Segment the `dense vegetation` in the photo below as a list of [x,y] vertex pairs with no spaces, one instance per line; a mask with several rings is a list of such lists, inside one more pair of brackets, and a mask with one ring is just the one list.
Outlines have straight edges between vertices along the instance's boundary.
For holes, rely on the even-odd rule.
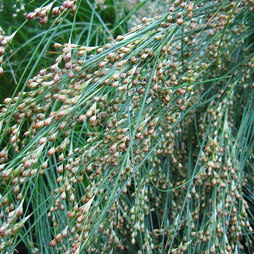
[[0,21],[1,28],[0,66],[0,182],[0,253],[137,253],[253,253],[254,195],[254,84],[253,80],[254,60],[253,42],[254,22],[254,1],[202,0],[132,1],[110,1],[68,0],[17,2],[5,0],[1,6]]

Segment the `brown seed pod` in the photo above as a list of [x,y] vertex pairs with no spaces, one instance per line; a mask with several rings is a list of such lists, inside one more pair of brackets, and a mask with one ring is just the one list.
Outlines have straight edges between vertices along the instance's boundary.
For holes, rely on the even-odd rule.
[[50,150],[49,148],[48,154],[49,156],[53,156],[55,153],[55,148],[53,146]]
[[36,16],[36,14],[37,13],[31,12],[27,14],[26,18],[29,20],[34,20]]
[[56,245],[56,240],[54,238],[52,241],[51,239],[50,246],[51,247],[55,247]]
[[183,24],[183,19],[182,18],[178,18],[177,20],[177,24],[180,26],[184,25]]

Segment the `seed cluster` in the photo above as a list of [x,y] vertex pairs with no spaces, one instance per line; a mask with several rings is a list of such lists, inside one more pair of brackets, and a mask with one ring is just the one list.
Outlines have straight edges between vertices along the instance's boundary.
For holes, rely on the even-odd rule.
[[63,2],[62,6],[59,6],[52,8],[53,6],[53,2],[41,8],[37,8],[32,12],[28,13],[26,17],[29,20],[33,20],[37,18],[35,17],[39,17],[40,19],[40,24],[43,25],[47,23],[48,19],[48,15],[51,10],[52,16],[52,17],[57,16],[56,23],[58,23],[60,22],[62,18],[61,19],[62,14],[69,10],[70,10],[71,13],[74,13],[76,10],[76,0],[67,0]]
[[[41,19],[40,20],[40,25],[45,25],[48,21],[48,17],[51,11],[52,17],[56,16],[55,20],[55,24],[59,24],[61,22],[63,15],[64,14],[69,10],[71,14],[75,13],[76,9],[76,0],[68,0],[63,2],[62,6],[57,6],[53,8],[53,2],[45,6],[37,8],[32,12],[26,13],[25,10],[25,3],[17,1],[18,2],[12,7],[15,8],[16,13],[12,15],[14,16],[15,18],[20,11],[25,15],[26,15],[27,20],[34,20],[37,18]],[[2,66],[4,53],[6,52],[7,47],[11,42],[16,34],[16,31],[12,34],[9,36],[5,36],[5,34],[1,27],[0,28],[0,43],[1,41],[0,50],[0,77],[3,75],[4,71]],[[18,4],[21,6],[17,7],[17,3]]]
[[[243,48],[248,30],[240,18],[253,8],[253,1],[242,1],[238,3],[230,1],[204,1],[200,3],[176,0],[167,14],[153,18],[142,18],[142,24],[135,27],[127,34],[120,36],[103,46],[93,47],[55,43],[54,48],[60,52],[53,66],[43,69],[26,83],[27,89],[12,99],[6,98],[0,112],[1,147],[0,158],[1,184],[12,186],[8,192],[1,195],[0,202],[1,210],[0,249],[4,250],[13,244],[13,239],[34,213],[24,213],[25,196],[31,184],[42,181],[54,186],[48,200],[44,201],[49,210],[47,216],[55,233],[50,245],[62,253],[130,253],[154,253],[157,249],[164,253],[185,253],[189,250],[199,253],[244,253],[244,247],[253,246],[250,236],[253,230],[247,212],[249,208],[242,191],[249,179],[242,166],[237,134],[240,124],[236,120],[238,115],[244,116],[244,106],[239,108],[239,94],[246,94],[253,103],[253,85],[250,81],[254,64],[254,57],[243,51],[239,57],[239,48]],[[52,6],[48,6],[27,15],[28,20],[39,16],[42,24]],[[52,15],[59,15],[66,9],[74,9],[74,1],[65,1],[62,7],[52,10]]]
[[14,37],[16,32],[15,31],[12,35],[8,36],[5,36],[5,33],[1,28],[0,26],[0,44],[1,42],[0,47],[0,77],[2,76],[4,72],[2,67],[3,59],[6,49],[11,42],[13,38]]

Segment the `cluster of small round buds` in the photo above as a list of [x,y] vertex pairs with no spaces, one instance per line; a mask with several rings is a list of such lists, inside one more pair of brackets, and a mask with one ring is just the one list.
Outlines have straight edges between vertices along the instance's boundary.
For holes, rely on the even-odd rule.
[[[62,13],[68,10],[68,9],[72,11],[70,12],[73,13],[76,11],[76,7],[77,8],[75,3],[76,1],[71,0],[67,0],[63,2],[62,6],[59,7],[59,6],[53,8],[51,12],[52,12],[52,17],[54,17],[56,15],[60,16],[61,14]],[[61,19],[59,16],[56,21],[56,23],[58,23],[62,20]]]
[[40,19],[40,23],[41,25],[46,24],[48,20],[47,15],[49,11],[50,6],[47,6],[41,10],[40,9],[36,9],[32,12],[28,13],[26,17],[29,20],[33,20],[37,17],[41,18]]
[[[60,86],[55,85],[56,88],[45,97],[48,102],[50,99],[57,100],[60,105],[65,104],[61,108],[50,114],[50,118],[44,120],[44,116],[39,115],[37,111],[41,110],[39,106],[35,105],[31,107],[33,110],[30,117],[35,111],[37,115],[33,121],[33,126],[31,131],[27,135],[33,131],[35,131],[41,127],[44,121],[44,126],[50,125],[52,117],[54,117],[53,123],[60,120],[63,117],[69,115],[69,106],[74,101],[68,97],[74,96],[77,105],[79,101],[78,93],[82,93],[83,89],[83,81],[85,82],[90,79],[91,84],[99,81],[99,79],[107,74],[106,65],[110,68],[111,65],[117,65],[118,70],[105,80],[104,84],[110,85],[114,87],[120,87],[121,96],[118,97],[120,98],[108,100],[108,98],[96,100],[94,101],[96,105],[95,110],[89,109],[87,112],[86,109],[82,109],[82,115],[79,113],[75,113],[70,119],[74,122],[70,125],[67,118],[65,119],[67,123],[60,126],[61,122],[58,122],[59,129],[57,133],[53,130],[49,134],[49,138],[41,138],[36,145],[40,145],[42,148],[47,142],[47,140],[51,141],[58,142],[59,133],[64,134],[66,138],[70,133],[68,126],[74,127],[76,123],[81,127],[88,117],[88,122],[93,128],[92,124],[97,124],[105,127],[107,132],[102,144],[107,144],[107,155],[100,156],[96,157],[88,167],[86,163],[92,158],[94,153],[92,151],[87,157],[85,153],[85,161],[83,163],[85,169],[82,173],[78,173],[77,167],[81,162],[81,157],[69,161],[67,165],[64,163],[68,160],[65,156],[64,147],[61,143],[61,150],[58,145],[54,151],[49,150],[49,156],[53,155],[55,151],[61,153],[57,159],[58,164],[57,169],[57,173],[61,175],[56,179],[60,186],[65,181],[64,170],[69,171],[66,176],[71,185],[75,182],[83,182],[83,173],[86,171],[91,181],[98,176],[102,176],[105,164],[113,165],[117,165],[119,159],[129,145],[130,141],[130,137],[128,134],[128,129],[122,132],[121,122],[120,124],[116,117],[113,121],[113,116],[118,116],[118,111],[126,101],[126,98],[121,97],[127,89],[132,89],[133,94],[130,92],[132,107],[133,110],[138,110],[137,106],[140,101],[140,96],[144,93],[148,78],[143,76],[143,69],[137,70],[136,67],[123,73],[122,72],[124,63],[120,60],[129,50],[137,42],[126,45],[122,42],[121,48],[108,54],[105,58],[101,58],[102,63],[100,67],[104,69],[99,69],[94,66],[97,70],[87,68],[84,71],[82,65],[81,68],[76,68],[78,63],[72,60],[69,43],[65,44],[61,56],[57,59],[56,63],[60,63],[61,59],[65,56],[65,70],[61,70],[61,65],[53,67],[52,73],[43,78],[42,77],[46,75],[46,71],[42,70],[40,72],[40,79],[46,79],[51,75],[52,82],[59,83],[64,81],[60,77],[65,77],[70,69],[69,77],[75,79],[66,84],[66,89],[60,90]],[[159,65],[153,77],[151,86],[148,95],[150,100],[155,100],[155,106],[157,98],[167,106],[172,100],[177,107],[177,111],[176,113],[183,114],[178,110],[184,110],[184,106],[188,107],[187,101],[188,97],[188,88],[176,87],[183,84],[178,75],[182,71],[176,68],[177,66],[178,57],[174,56],[172,59],[172,63],[164,62]],[[134,137],[134,161],[137,160],[137,161],[149,151],[151,144],[149,139],[156,137],[158,130],[154,127],[158,121],[158,128],[164,128],[165,123],[156,120],[149,124],[149,121],[144,129],[144,126],[137,128],[137,132]],[[174,140],[174,134],[172,137],[172,124],[177,122],[177,114],[176,117],[167,116],[168,123],[165,144],[164,144],[154,151],[157,155],[167,153],[172,157],[172,162],[178,165],[180,176],[186,178],[186,174],[183,160],[180,154],[182,152],[173,150],[179,145],[176,137]],[[209,191],[215,186],[221,189],[220,182],[213,173],[216,169],[217,162],[207,156],[212,154],[213,148],[209,149],[212,151],[206,150],[206,161],[201,161],[211,169],[207,169],[209,173],[209,181],[208,185],[202,175],[200,177],[200,181],[206,184]],[[151,48],[145,48],[140,51],[139,54],[135,54],[124,68],[128,68],[128,65],[136,65],[141,59],[139,66],[142,66],[142,59],[146,59],[154,49],[152,45]],[[163,180],[159,179],[160,168],[151,177],[152,182],[159,180],[155,187],[160,187],[165,190],[168,188],[169,181],[168,183],[163,175]],[[162,48],[162,57],[167,57],[167,54],[174,54],[182,48],[173,44],[167,45]],[[82,226],[82,217],[76,213],[77,209],[72,208],[74,210],[69,212],[68,217],[74,217],[77,215],[77,224],[72,233],[75,234],[75,230],[81,232]],[[135,242],[135,233],[136,228],[132,227],[136,221],[136,217],[134,216],[130,220],[131,225],[127,225],[133,233],[130,239],[130,244],[138,245],[140,241]],[[61,188],[57,188],[55,193],[61,192],[61,197],[57,204],[58,208],[65,209],[65,207],[59,203],[66,199],[67,188],[61,186]],[[156,194],[151,191],[151,199],[147,197],[144,201],[159,208],[161,197],[155,198]],[[90,131],[86,133],[86,138],[88,146],[93,146],[96,141],[97,134],[92,133],[92,127]],[[33,175],[32,170],[30,168],[29,164],[23,161],[22,164],[25,176]],[[176,1],[177,11],[179,10],[179,4],[181,8],[187,8],[190,12],[189,1]],[[166,79],[165,83],[168,89],[172,85],[175,92],[162,92],[163,84],[158,83],[165,78]],[[153,163],[153,168],[158,167],[160,163],[158,157],[151,157],[151,163]],[[173,15],[168,17],[168,21],[172,21],[172,16],[176,19],[178,26],[182,14],[178,15],[171,14]],[[41,82],[33,78],[29,84],[36,89],[39,83]],[[195,200],[195,192],[187,193],[187,200]],[[91,57],[84,47],[79,47],[78,51],[81,56],[87,52],[89,57]],[[134,185],[134,190],[137,186],[135,182],[139,182],[140,171],[137,171],[135,181],[132,182]],[[70,189],[70,201],[74,207],[75,205],[75,198]],[[79,235],[73,235],[72,240],[77,242],[73,242],[73,246],[76,245],[79,240]],[[173,197],[179,198],[182,194],[177,190],[173,190]],[[44,163],[39,170],[39,174],[43,174],[47,166]],[[54,244],[59,242],[64,234],[56,235]],[[111,213],[118,211],[118,207],[114,204],[109,211]],[[103,53],[103,48],[94,47],[92,51],[97,50],[97,54]],[[22,113],[27,105],[21,103],[18,108]],[[126,169],[128,176],[134,172],[135,167]],[[194,79],[192,80],[187,74],[184,81],[188,81],[194,84]],[[130,191],[126,187],[131,187],[131,180],[123,191],[124,194]],[[68,8],[68,3],[73,1],[65,1],[61,9]],[[179,252],[185,252],[185,245],[178,248]],[[156,248],[160,245],[149,243],[150,248]],[[74,75],[73,70],[78,72],[82,69],[83,72],[79,75]],[[116,169],[109,178],[113,181],[114,174],[118,173]],[[113,225],[121,228],[114,219],[110,218],[114,223]],[[198,212],[193,214],[193,219],[199,218]],[[238,198],[242,194],[234,192],[234,197]],[[178,186],[183,185],[182,181],[178,179],[177,182]],[[125,211],[130,210],[129,207],[124,204],[123,205]],[[230,176],[230,172],[233,174],[230,170],[222,178]],[[141,22],[147,23],[148,18],[143,18]],[[87,101],[82,104],[82,107],[87,105],[91,101]],[[73,153],[78,153],[82,150],[77,148]],[[51,217],[57,208],[57,207],[51,210]],[[15,191],[18,195],[19,193],[18,187],[15,186]],[[159,40],[164,38],[164,36],[159,36],[155,38]],[[176,206],[173,208],[175,214],[178,208],[180,207]],[[54,14],[59,14],[59,8],[57,8]],[[41,12],[40,17],[46,16],[44,12]],[[167,28],[166,24],[161,24],[162,28]],[[156,109],[151,106],[148,112]],[[141,233],[144,233],[144,223],[142,227]],[[175,127],[179,130],[180,128],[180,123]],[[191,232],[191,236],[195,237],[195,232]],[[87,197],[81,201],[83,202],[87,202]],[[34,158],[31,158],[31,163],[34,164]],[[52,225],[57,226],[56,222],[54,220]],[[132,195],[132,197],[136,197],[136,191]],[[183,139],[186,139],[186,134],[183,134]],[[147,179],[146,184],[149,184],[150,179]],[[103,222],[102,228],[107,227]],[[48,125],[46,123],[47,120],[51,120]],[[153,203],[153,196],[157,203]],[[170,183],[170,188],[173,188],[173,184]],[[109,242],[109,246],[112,245],[110,238]],[[124,118],[126,114],[119,116]],[[180,188],[184,191],[185,186]],[[149,118],[149,113],[145,116]],[[48,157],[49,162],[52,158]],[[204,241],[210,238],[206,237]],[[125,177],[124,172],[121,174]],[[125,87],[121,85],[125,83]],[[166,140],[170,140],[168,144]],[[103,149],[103,145],[99,146]],[[56,45],[60,47],[63,45]],[[98,68],[98,62],[96,64]],[[205,123],[203,128],[205,129]],[[91,191],[91,185],[89,187]],[[146,249],[148,244],[146,243]],[[101,162],[103,166],[100,165]]]
[[74,5],[74,2],[72,1],[64,1],[63,3],[63,7],[68,9],[72,9]]
[[[13,38],[15,36],[16,32],[13,33],[13,34],[9,36],[3,37],[0,36],[1,45],[0,48],[0,64],[2,64],[3,58],[6,48]],[[0,76],[2,76],[4,72],[2,67],[0,65]]]

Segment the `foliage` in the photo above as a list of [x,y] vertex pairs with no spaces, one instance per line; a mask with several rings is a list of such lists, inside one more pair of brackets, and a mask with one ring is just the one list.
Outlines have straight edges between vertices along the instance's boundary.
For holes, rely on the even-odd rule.
[[[252,35],[253,31],[253,1],[164,1],[144,1],[138,4],[133,12],[141,20],[139,24],[126,31],[134,22],[123,18],[128,9],[119,8],[119,2],[101,1],[48,1],[27,13],[24,6],[26,21],[16,29],[2,35],[0,51],[2,59],[1,82],[16,84],[15,91],[1,103],[0,120],[0,179],[1,185],[0,248],[3,253],[13,253],[20,243],[31,253],[253,253],[253,211],[254,96],[253,74],[254,60]],[[140,17],[148,7],[158,11],[158,7],[169,12],[153,17]],[[25,43],[26,27],[33,35]],[[114,20],[109,21],[112,10]]]

